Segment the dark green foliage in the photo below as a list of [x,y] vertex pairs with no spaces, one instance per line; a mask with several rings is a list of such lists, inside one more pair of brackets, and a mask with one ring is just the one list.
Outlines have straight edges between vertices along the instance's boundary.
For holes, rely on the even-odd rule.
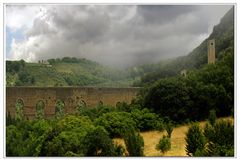
[[[88,133],[84,138],[83,144],[86,146],[84,148],[85,152],[84,156],[113,156],[115,153],[115,147],[112,142],[112,141],[108,135],[108,134],[104,128],[102,127],[96,127],[96,128]],[[121,150],[118,148],[116,148],[116,154],[119,155],[124,155],[119,153],[121,153]]]
[[87,108],[83,106],[82,108],[79,108],[81,106],[76,107],[80,109],[78,109],[78,112],[76,112],[80,115],[84,116],[88,116],[91,120],[94,120],[99,117],[106,113],[113,112],[117,110],[113,107],[108,105],[97,105],[96,107],[92,108]]
[[6,68],[7,72],[12,73],[17,73],[18,72],[25,67],[25,61],[23,60],[19,60],[21,61],[6,61]]
[[65,105],[63,101],[59,100],[56,101],[55,110],[55,117],[58,119],[63,117],[65,112],[64,113],[64,109]]
[[89,118],[81,116],[77,116],[69,115],[70,116],[65,116],[65,117],[52,123],[53,128],[52,132],[48,136],[47,140],[43,143],[43,148],[41,151],[41,155],[44,156],[65,156],[71,154],[75,154],[79,156],[84,156],[85,152],[85,148],[84,141],[85,136],[94,129],[94,128],[93,124]]
[[199,151],[202,151],[204,149],[205,143],[205,139],[203,134],[198,124],[194,123],[196,124],[194,124],[189,128],[187,133],[186,136],[185,141],[186,139],[186,149],[187,155],[191,156],[195,156],[196,151],[199,155]]
[[126,112],[110,112],[104,114],[95,120],[95,125],[103,126],[109,133],[111,138],[116,137],[120,137],[129,130],[135,129],[136,128],[136,124],[131,117],[131,114],[130,114]]
[[215,124],[216,120],[217,119],[215,110],[210,110],[209,118],[208,119],[211,125],[213,126]]
[[230,67],[225,63],[227,63],[225,58],[214,65],[207,65],[201,69],[196,71],[190,71],[188,75],[185,77],[168,78],[160,80],[151,86],[141,91],[137,101],[142,107],[147,107],[151,108],[156,112],[162,117],[168,116],[171,120],[178,122],[186,122],[186,118],[193,121],[198,120],[202,120],[206,119],[212,109],[216,110],[216,115],[221,117],[225,116],[229,116],[233,111],[234,89],[234,81],[233,74]]
[[177,78],[171,79],[163,79],[159,81],[159,82],[148,89],[147,90],[144,94],[143,99],[143,106],[145,107],[149,107],[153,108],[155,112],[159,113],[161,117],[165,117],[168,116],[171,120],[178,121],[178,122],[182,121],[188,117],[187,113],[190,106],[192,102],[191,103],[190,97],[188,93],[188,88],[189,88],[183,80],[184,79]]
[[166,130],[168,135],[166,136],[169,138],[171,138],[171,136],[173,129],[173,124],[170,122],[166,124],[165,127]]
[[36,156],[40,155],[40,152],[42,148],[43,143],[48,136],[50,135],[51,131],[51,126],[44,120],[40,120],[36,122],[23,121],[19,121],[14,124],[16,125],[13,125],[7,126],[6,135],[6,150],[7,156]]
[[34,84],[35,83],[35,79],[34,77],[30,75],[30,73],[25,70],[21,70],[18,74],[18,79],[16,83],[16,86],[29,86]]
[[208,156],[234,156],[234,127],[231,122],[222,120],[220,121],[215,123],[213,126],[208,124],[206,126],[204,129],[204,134],[206,138],[207,142],[207,146],[205,150],[205,155]]
[[122,156],[125,150],[122,146],[114,145],[107,132],[103,127],[95,127],[91,121],[88,117],[81,116],[68,115],[62,118],[51,120],[47,120],[41,119],[30,121],[21,120],[13,123],[7,126],[6,131],[6,150],[7,156]]
[[156,149],[158,150],[162,150],[161,151],[163,154],[171,149],[171,142],[169,137],[166,137],[165,135],[158,141],[160,142],[156,145]]
[[116,105],[117,112],[118,111],[131,112],[132,108],[132,107],[125,102],[118,102]]
[[133,119],[136,123],[137,128],[141,131],[156,130],[161,130],[161,125],[163,125],[163,121],[159,118],[157,114],[150,112],[149,109],[145,108],[141,110],[137,109],[133,109],[131,112],[131,113]]
[[135,130],[130,130],[124,133],[124,140],[128,153],[129,156],[144,156],[144,141],[142,137],[139,133],[134,131]]

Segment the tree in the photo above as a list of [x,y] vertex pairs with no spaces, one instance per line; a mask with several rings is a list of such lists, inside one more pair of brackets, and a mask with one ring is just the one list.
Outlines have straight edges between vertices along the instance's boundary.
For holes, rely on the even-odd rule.
[[159,142],[156,146],[156,150],[161,150],[161,151],[163,154],[171,149],[171,142],[169,137],[167,137],[164,135],[159,141]]
[[85,150],[85,156],[110,156],[114,155],[114,152],[115,148],[106,130],[102,127],[98,126],[93,130],[88,133],[83,140],[84,140]]
[[173,130],[173,126],[171,122],[167,123],[165,128],[167,132],[168,136],[166,137],[171,138],[171,135]]
[[190,106],[191,102],[189,94],[189,88],[186,84],[183,78],[165,78],[167,79],[162,79],[148,88],[144,93],[143,96],[143,107],[147,107],[152,108],[156,112],[162,117],[164,117],[168,116],[171,120],[179,122],[184,121],[188,116],[188,110]]
[[187,132],[185,140],[186,142],[186,149],[187,155],[191,156],[195,156],[195,153],[198,151],[200,151],[204,149],[205,143],[205,139],[203,134],[198,124],[196,123],[192,125],[191,125]]
[[210,110],[209,119],[208,119],[211,125],[213,126],[215,124],[217,116],[216,118],[216,111],[214,110]]
[[131,130],[127,131],[124,135],[124,140],[129,156],[143,156],[144,154],[144,141],[142,137],[139,133],[134,131],[135,130]]
[[131,117],[131,114],[130,114],[126,112],[107,112],[109,113],[105,113],[101,116],[95,120],[95,125],[102,126],[108,131],[111,138],[117,137],[121,137],[128,131],[133,129],[134,131],[136,127],[136,124]]
[[158,116],[156,113],[150,112],[150,110],[146,108],[145,108],[141,110],[137,109],[132,109],[131,114],[133,119],[136,123],[137,128],[141,131],[147,131],[156,129],[161,130],[160,127],[163,123],[160,121],[162,121]]
[[204,135],[206,138],[207,142],[205,151],[205,155],[208,156],[234,156],[234,128],[233,124],[229,121],[219,120],[221,121],[217,122],[213,125],[209,125],[207,124],[204,129]]

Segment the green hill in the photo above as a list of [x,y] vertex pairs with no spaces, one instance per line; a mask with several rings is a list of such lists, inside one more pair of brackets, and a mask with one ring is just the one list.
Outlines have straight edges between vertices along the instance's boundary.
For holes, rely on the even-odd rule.
[[65,57],[61,59],[50,59],[42,63],[27,63],[23,61],[7,61],[7,86],[111,86],[120,87],[129,86],[133,83],[134,79],[131,78],[128,72],[110,68],[89,60]]

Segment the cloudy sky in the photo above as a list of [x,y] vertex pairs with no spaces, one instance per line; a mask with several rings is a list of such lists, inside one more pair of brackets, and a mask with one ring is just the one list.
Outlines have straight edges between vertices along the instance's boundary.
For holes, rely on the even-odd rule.
[[138,64],[156,62],[164,59],[188,54],[206,38],[207,38],[212,31],[214,25],[218,24],[221,18],[232,6],[226,5],[213,5],[209,6],[203,5],[194,6],[186,5],[137,5],[114,5],[110,6],[100,5],[31,5],[7,5],[6,10],[6,58],[9,60],[16,60],[23,59],[29,62],[36,62],[39,60],[53,58],[60,58],[66,56],[90,59],[106,65],[113,65],[117,67],[125,67]]

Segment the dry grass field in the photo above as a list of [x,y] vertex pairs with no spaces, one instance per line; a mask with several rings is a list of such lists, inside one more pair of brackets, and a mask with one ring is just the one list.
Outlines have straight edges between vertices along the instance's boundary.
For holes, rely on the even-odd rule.
[[[143,137],[144,141],[144,155],[147,156],[176,156],[174,157],[183,156],[187,156],[185,150],[185,136],[188,129],[188,125],[184,125],[186,126],[182,126],[174,128],[172,133],[171,140],[171,150],[170,150],[163,155],[161,152],[156,150],[155,147],[159,140],[163,135],[167,135],[166,131],[161,132],[157,131],[141,132],[141,136]],[[125,147],[123,139],[116,138],[114,141],[116,144],[120,144],[124,146]],[[200,122],[200,126],[203,128],[206,122],[204,121],[205,122]],[[221,118],[225,120],[227,119],[233,121],[233,118],[228,118]]]

